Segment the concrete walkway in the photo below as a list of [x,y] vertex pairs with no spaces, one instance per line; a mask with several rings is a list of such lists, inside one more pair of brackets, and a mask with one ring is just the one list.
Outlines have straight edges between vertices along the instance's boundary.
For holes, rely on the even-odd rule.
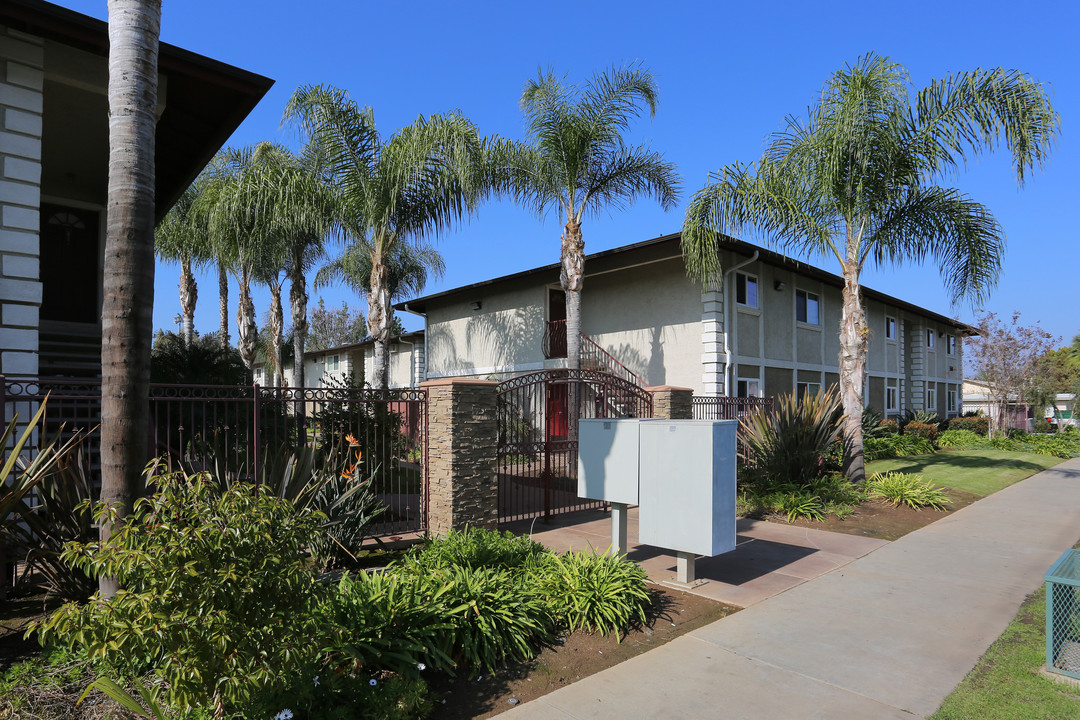
[[925,717],[931,715],[1011,621],[1024,598],[1041,584],[1043,575],[1056,558],[1080,538],[1080,458],[1042,472],[876,550],[855,561],[633,659],[507,712],[507,720],[576,718],[805,718],[868,719]]
[[[688,591],[717,601],[745,608],[843,566],[888,543],[882,540],[743,518],[737,521],[737,546],[733,551],[714,557],[697,559],[696,565],[697,579],[704,581]],[[569,513],[552,517],[550,523],[521,521],[500,526],[519,534],[532,533],[533,539],[558,552],[591,548],[602,551],[611,545],[611,520],[607,511]],[[642,566],[654,584],[676,581],[676,556],[674,552],[638,543],[638,507],[629,509],[627,528],[628,557]]]

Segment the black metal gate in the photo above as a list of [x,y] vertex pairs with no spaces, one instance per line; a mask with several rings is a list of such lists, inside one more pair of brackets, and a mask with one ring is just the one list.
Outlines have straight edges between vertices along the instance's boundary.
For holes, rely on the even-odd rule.
[[548,516],[557,513],[603,507],[604,502],[581,499],[577,494],[577,419],[589,418],[652,417],[652,398],[650,393],[636,384],[602,371],[557,369],[534,372],[507,380],[498,386],[498,433],[499,521],[507,521]]

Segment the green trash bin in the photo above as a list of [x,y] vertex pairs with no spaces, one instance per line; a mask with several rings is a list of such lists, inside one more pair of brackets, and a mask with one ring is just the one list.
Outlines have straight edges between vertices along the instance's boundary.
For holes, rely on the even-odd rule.
[[1046,666],[1047,670],[1080,680],[1080,550],[1068,550],[1054,563],[1044,577],[1046,584]]

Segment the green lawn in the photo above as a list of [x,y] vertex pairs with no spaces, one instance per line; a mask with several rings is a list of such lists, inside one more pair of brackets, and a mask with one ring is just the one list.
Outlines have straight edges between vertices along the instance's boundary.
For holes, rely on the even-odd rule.
[[1045,587],[1029,597],[1021,607],[1015,619],[983,656],[975,667],[945,701],[931,720],[997,720],[1036,719],[1055,720],[1080,717],[1080,691],[1039,675],[1038,670],[1045,662]]
[[867,474],[890,472],[919,473],[927,481],[938,486],[953,488],[984,497],[1047,468],[1057,465],[1064,460],[1052,456],[1006,451],[987,447],[962,450],[944,450],[934,454],[882,460],[866,463]]

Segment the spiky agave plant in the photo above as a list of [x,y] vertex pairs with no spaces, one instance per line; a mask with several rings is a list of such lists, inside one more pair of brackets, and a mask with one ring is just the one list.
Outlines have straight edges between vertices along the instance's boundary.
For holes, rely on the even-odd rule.
[[778,483],[791,483],[804,488],[824,472],[824,457],[829,447],[837,438],[841,424],[840,399],[834,386],[815,395],[793,393],[779,396],[772,410],[757,409],[742,419],[739,426],[740,453],[756,483],[766,486]]

